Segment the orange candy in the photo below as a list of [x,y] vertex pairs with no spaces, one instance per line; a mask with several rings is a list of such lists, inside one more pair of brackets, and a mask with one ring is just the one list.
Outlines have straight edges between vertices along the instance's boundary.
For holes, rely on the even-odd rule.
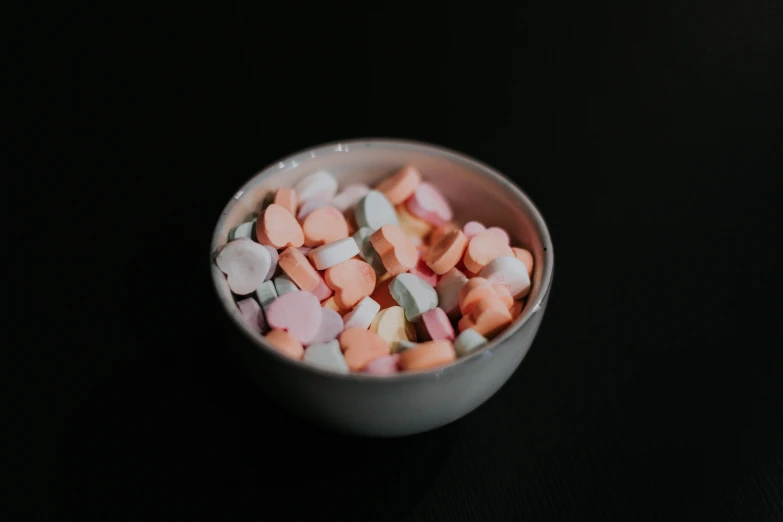
[[451,342],[447,340],[439,340],[420,343],[414,347],[404,351],[400,354],[399,365],[401,369],[407,371],[424,370],[438,367],[450,363],[456,359],[456,353]]
[[303,253],[299,250],[293,247],[289,247],[279,255],[279,259],[278,264],[283,272],[301,289],[311,292],[317,287],[320,282],[320,278],[318,273]]
[[428,243],[432,245],[436,244],[445,234],[454,230],[461,230],[455,223],[447,223],[447,224],[436,226],[438,227],[433,228],[428,239]]
[[352,308],[362,299],[370,295],[375,288],[376,274],[372,267],[366,262],[352,258],[325,270],[324,277],[327,285],[335,291],[335,302],[341,308],[348,310]]
[[514,247],[512,247],[513,254],[518,260],[522,261],[526,268],[527,268],[528,276],[532,276],[532,273],[534,264],[534,260],[531,252],[525,249]]
[[482,233],[470,239],[464,255],[463,260],[465,267],[474,274],[478,274],[488,263],[497,258],[503,256],[514,256],[513,252],[506,242],[505,238],[495,234]]
[[384,266],[391,275],[395,275],[406,272],[412,268],[417,264],[419,256],[418,250],[407,235],[398,227],[394,225],[388,224],[383,226],[371,235],[372,246],[381,257]]
[[298,204],[298,198],[294,189],[290,188],[279,188],[275,194],[273,201],[274,204],[277,204],[285,208],[295,217]]
[[304,235],[301,227],[292,213],[288,211],[285,207],[273,203],[267,207],[257,221],[256,226],[256,236],[260,244],[271,246],[279,250],[288,247],[301,247],[304,243]]
[[274,329],[266,334],[265,339],[279,352],[293,359],[301,359],[304,354],[304,349],[303,345],[286,331],[277,329]]
[[487,279],[479,277],[473,277],[464,285],[460,291],[458,298],[461,315],[467,315],[478,302],[483,299],[489,297],[497,297],[496,292],[492,285]]
[[499,284],[492,285],[496,295],[506,306],[510,310],[515,302],[508,288],[503,285]]
[[346,362],[351,371],[359,371],[369,362],[390,353],[390,346],[376,333],[366,329],[360,328],[347,328],[340,334],[339,343]]
[[522,300],[516,300],[512,306],[509,311],[510,311],[513,321],[521,315],[525,305],[525,302]]
[[406,200],[411,196],[422,181],[421,173],[414,167],[410,166],[406,166],[390,177],[387,178],[376,187],[376,190],[384,194],[389,201],[394,205],[398,205]]
[[348,237],[349,233],[349,229],[347,221],[341,212],[335,208],[330,206],[324,206],[316,209],[306,216],[302,224],[305,246],[316,247]]
[[462,257],[466,249],[468,241],[462,231],[458,230],[454,230],[445,234],[423,254],[423,259],[427,265],[435,274],[442,275],[455,267]]
[[380,280],[370,297],[379,304],[381,310],[395,306],[398,306],[398,304],[391,295],[389,290],[389,286],[392,281],[393,277],[388,277],[388,278]]
[[470,328],[474,329],[480,334],[488,338],[493,336],[506,326],[511,323],[512,317],[510,312],[503,301],[497,297],[487,297],[477,302],[472,308],[469,314],[463,316],[459,321],[458,325],[460,332]]

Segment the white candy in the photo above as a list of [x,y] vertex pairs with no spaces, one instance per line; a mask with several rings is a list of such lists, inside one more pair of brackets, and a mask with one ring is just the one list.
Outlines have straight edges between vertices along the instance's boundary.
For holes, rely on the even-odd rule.
[[374,232],[386,224],[391,224],[398,226],[399,224],[395,209],[386,197],[380,192],[374,190],[370,190],[365,197],[360,200],[356,206],[355,213],[356,221],[359,227],[368,227]]
[[256,224],[255,218],[253,221],[240,224],[234,228],[229,232],[229,242],[239,238],[244,238],[253,239],[253,235],[255,230]]
[[349,369],[342,354],[338,340],[333,340],[325,343],[315,344],[308,347],[304,353],[304,361],[319,367],[345,374],[349,373]]
[[309,256],[317,270],[324,270],[356,256],[360,251],[358,246],[353,237],[347,237],[318,247],[310,251]]
[[332,175],[325,171],[319,171],[306,177],[298,182],[294,187],[297,195],[300,201],[305,201],[309,199],[319,199],[329,201],[334,197],[337,191],[338,187],[337,181]]
[[350,328],[356,328],[367,329],[380,310],[380,304],[368,296],[363,298],[354,308],[354,309],[343,317],[343,320],[345,329]]
[[449,272],[442,276],[436,286],[436,290],[438,295],[438,306],[446,312],[450,317],[455,318],[459,313],[459,294],[465,284],[467,283],[468,279],[461,271],[456,268],[452,268]]
[[331,205],[343,212],[355,206],[370,190],[367,185],[359,184],[354,184],[344,187],[331,201]]
[[479,348],[487,343],[487,339],[471,328],[468,328],[460,333],[458,337],[455,340],[453,346],[458,356],[464,356]]
[[530,289],[530,280],[524,263],[515,257],[511,256],[503,256],[495,259],[488,264],[480,271],[479,276],[486,279],[493,284],[499,284],[505,286],[509,291],[514,299],[520,299],[527,295]]
[[261,245],[247,238],[239,238],[226,244],[216,257],[216,264],[221,271],[226,274],[228,285],[232,292],[239,295],[246,295],[252,293],[264,279],[270,268],[272,262],[269,252]]
[[405,311],[405,316],[408,321],[414,322],[424,313],[438,306],[438,297],[434,288],[417,276],[409,273],[401,273],[394,277],[389,285],[389,291],[392,297]]
[[309,199],[301,204],[298,211],[297,216],[297,220],[301,223],[310,213],[319,208],[326,206],[330,206],[329,202],[319,199]]
[[274,287],[278,297],[288,293],[299,291],[299,287],[285,274],[281,274],[273,279]]
[[257,298],[264,312],[266,312],[271,303],[278,298],[278,296],[273,280],[268,280],[259,285],[256,291]]

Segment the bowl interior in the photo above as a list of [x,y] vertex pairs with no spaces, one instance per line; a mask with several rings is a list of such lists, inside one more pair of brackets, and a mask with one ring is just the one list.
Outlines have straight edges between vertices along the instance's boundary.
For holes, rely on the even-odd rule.
[[[526,319],[548,290],[552,269],[552,250],[547,229],[542,217],[527,196],[505,178],[488,167],[457,153],[433,146],[406,141],[362,140],[329,145],[297,153],[263,170],[246,183],[232,198],[219,219],[212,241],[213,255],[227,242],[229,231],[234,227],[253,218],[261,209],[264,198],[270,193],[281,187],[291,187],[301,179],[319,170],[326,170],[336,177],[341,187],[353,183],[362,183],[372,186],[407,164],[416,165],[425,180],[437,186],[445,195],[452,205],[457,223],[462,224],[471,220],[479,221],[488,226],[498,226],[504,228],[512,238],[512,246],[519,246],[530,250],[535,260],[531,289],[523,313],[507,331],[513,329]],[[213,273],[219,295],[231,314],[238,316],[232,295],[221,272],[213,265]],[[260,341],[260,336],[245,328],[250,336]],[[506,335],[502,334],[483,349],[491,346]]]

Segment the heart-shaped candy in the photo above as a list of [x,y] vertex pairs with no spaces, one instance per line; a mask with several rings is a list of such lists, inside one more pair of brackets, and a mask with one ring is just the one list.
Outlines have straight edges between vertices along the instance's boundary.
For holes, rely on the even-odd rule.
[[415,275],[407,273],[403,273],[396,276],[389,285],[389,290],[391,295],[398,304],[404,308],[406,317],[410,321],[414,321],[420,317],[423,313],[437,306],[438,302],[437,294],[433,287]]
[[363,298],[369,296],[375,288],[376,274],[372,267],[366,262],[356,259],[349,259],[325,270],[324,275],[327,285],[335,291],[335,301],[342,309],[351,309]]
[[315,336],[319,329],[322,318],[322,309],[316,295],[302,290],[283,295],[274,300],[269,306],[266,313],[267,322],[272,328],[286,331],[299,342],[305,344],[310,342]]
[[240,238],[226,244],[220,251],[215,260],[218,267],[227,277],[227,283],[232,292],[238,295],[246,295],[255,291],[264,280],[270,268],[272,262],[269,252],[261,245],[247,238]]
[[305,346],[322,343],[326,343],[335,339],[342,331],[344,327],[342,316],[338,313],[325,307],[321,307],[321,320],[317,332],[311,340],[305,343]]
[[348,328],[340,334],[339,342],[347,364],[352,371],[359,371],[369,362],[382,356],[389,355],[390,351],[389,345],[375,333],[365,329],[355,328]]
[[442,225],[450,221],[453,217],[453,213],[448,201],[442,193],[433,185],[424,181],[416,189],[411,197],[406,201],[406,205],[409,211],[414,215],[434,225]]
[[408,236],[398,227],[388,224],[383,226],[373,233],[371,237],[371,242],[374,249],[381,257],[384,266],[391,275],[396,275],[407,271],[414,267],[418,261],[419,257],[418,251]]
[[277,204],[271,204],[266,208],[256,224],[256,236],[259,243],[272,246],[278,250],[289,246],[296,247],[301,247],[304,243],[304,235],[301,227],[292,213],[282,206]]
[[485,337],[490,338],[511,323],[512,319],[511,313],[500,298],[494,296],[482,299],[473,306],[469,314],[463,316],[458,323],[458,327],[461,332],[469,328],[473,329],[478,333]]

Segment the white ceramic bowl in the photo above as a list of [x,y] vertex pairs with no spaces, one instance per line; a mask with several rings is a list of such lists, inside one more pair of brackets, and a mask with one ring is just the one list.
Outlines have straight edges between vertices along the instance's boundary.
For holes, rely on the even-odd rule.
[[[220,216],[212,237],[212,276],[217,294],[230,318],[249,340],[239,347],[243,365],[267,391],[269,396],[291,412],[328,428],[352,434],[375,436],[400,436],[434,429],[462,417],[490,398],[508,379],[517,368],[530,347],[543,317],[552,283],[554,256],[549,233],[543,218],[529,198],[506,178],[489,167],[458,153],[436,146],[408,141],[380,139],[366,139],[324,145],[292,155],[268,167],[249,180],[231,199]],[[305,176],[322,169],[332,172],[342,186],[351,183],[365,183],[371,186],[406,164],[416,165],[426,180],[438,186],[451,202],[457,221],[477,220],[488,226],[501,226],[512,236],[512,245],[520,245],[532,251],[535,262],[531,289],[523,314],[510,326],[482,349],[447,366],[432,371],[404,373],[387,378],[359,374],[340,375],[282,356],[268,345],[263,338],[246,327],[223,275],[213,262],[214,254],[225,244],[231,228],[250,219],[260,208],[266,194],[280,187],[289,187]]]

